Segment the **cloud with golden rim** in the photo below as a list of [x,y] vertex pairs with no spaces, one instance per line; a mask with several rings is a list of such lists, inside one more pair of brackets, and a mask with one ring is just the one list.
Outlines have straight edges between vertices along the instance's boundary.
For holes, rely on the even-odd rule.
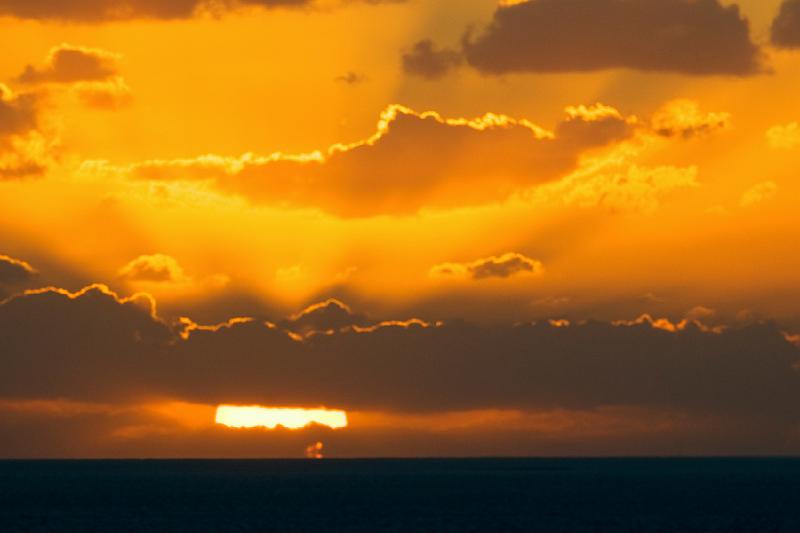
[[346,145],[336,144],[326,151],[297,155],[275,154],[266,157],[247,154],[239,159],[212,155],[182,160],[155,160],[116,168],[104,162],[86,162],[82,170],[88,173],[115,173],[139,179],[163,181],[198,181],[210,183],[217,191],[244,197],[252,202],[291,207],[316,208],[341,217],[360,217],[414,214],[426,207],[443,208],[477,205],[503,201],[519,190],[557,179],[574,169],[583,153],[630,138],[637,129],[636,119],[622,116],[616,109],[599,105],[569,107],[566,117],[550,132],[526,120],[491,113],[476,119],[446,118],[434,112],[417,112],[399,105],[390,106],[382,115],[376,133],[367,139]]
[[162,254],[154,254],[150,255],[142,255],[134,259],[121,268],[118,273],[120,278],[126,281],[133,282],[176,283],[181,283],[187,281],[187,277],[182,268],[176,259],[168,255]]
[[5,255],[0,254],[0,286],[4,285],[9,286],[17,285],[25,283],[35,278],[37,272],[28,262]]
[[482,30],[468,32],[463,39],[463,53],[467,62],[482,73],[494,75],[516,73],[588,71],[621,68],[649,71],[675,72],[692,75],[751,75],[764,71],[762,52],[749,36],[749,24],[736,5],[724,5],[717,0],[530,0],[525,2],[504,3],[498,6],[489,25]]
[[764,416],[794,424],[799,420],[794,406],[800,399],[800,376],[793,367],[800,361],[800,353],[775,324],[759,323],[734,327],[708,327],[694,320],[673,321],[643,316],[634,320],[577,323],[565,321],[479,327],[459,322],[434,324],[418,320],[381,322],[369,327],[355,326],[302,337],[275,324],[239,319],[214,327],[173,328],[155,315],[153,302],[142,296],[122,298],[100,285],[74,293],[54,288],[27,292],[0,303],[0,336],[3,340],[0,397],[8,399],[56,399],[92,402],[129,402],[154,397],[166,397],[207,404],[230,403],[273,405],[332,405],[351,410],[410,412],[441,412],[477,409],[586,409],[617,406],[679,410],[688,414],[713,413],[735,417]]

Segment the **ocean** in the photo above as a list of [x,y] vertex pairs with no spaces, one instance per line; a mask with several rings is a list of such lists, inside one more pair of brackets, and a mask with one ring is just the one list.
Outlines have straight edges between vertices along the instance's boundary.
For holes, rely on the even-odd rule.
[[56,531],[79,532],[187,531],[192,532],[241,531],[424,531],[671,532],[800,532],[800,460],[796,459],[541,459],[187,460],[64,460],[0,461],[0,532]]

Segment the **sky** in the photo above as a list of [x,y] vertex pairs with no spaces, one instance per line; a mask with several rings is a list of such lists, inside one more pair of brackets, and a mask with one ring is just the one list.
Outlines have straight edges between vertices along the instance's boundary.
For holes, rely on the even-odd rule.
[[[0,272],[0,457],[303,457],[308,451],[328,457],[441,456],[793,455],[800,453],[800,219],[797,202],[800,197],[800,0],[73,0],[0,0]],[[255,407],[309,415],[307,426],[221,420],[219,405],[254,417]]]

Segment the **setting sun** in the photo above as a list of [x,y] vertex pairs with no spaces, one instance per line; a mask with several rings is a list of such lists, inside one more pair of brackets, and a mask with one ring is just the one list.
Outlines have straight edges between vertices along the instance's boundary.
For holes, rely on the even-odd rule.
[[326,426],[333,429],[348,427],[347,413],[339,410],[292,408],[274,408],[255,406],[243,406],[221,405],[217,409],[215,421],[219,424],[236,428],[247,428],[264,427],[272,430],[280,426],[289,429],[300,429],[315,424]]

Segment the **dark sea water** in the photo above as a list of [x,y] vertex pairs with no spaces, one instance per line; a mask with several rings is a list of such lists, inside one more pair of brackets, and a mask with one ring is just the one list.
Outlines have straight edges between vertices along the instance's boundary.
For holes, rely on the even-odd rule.
[[178,531],[598,531],[620,532],[717,531],[800,532],[800,460],[780,459],[614,459],[326,460],[318,461],[280,460],[0,461],[0,531],[73,531],[77,532]]

